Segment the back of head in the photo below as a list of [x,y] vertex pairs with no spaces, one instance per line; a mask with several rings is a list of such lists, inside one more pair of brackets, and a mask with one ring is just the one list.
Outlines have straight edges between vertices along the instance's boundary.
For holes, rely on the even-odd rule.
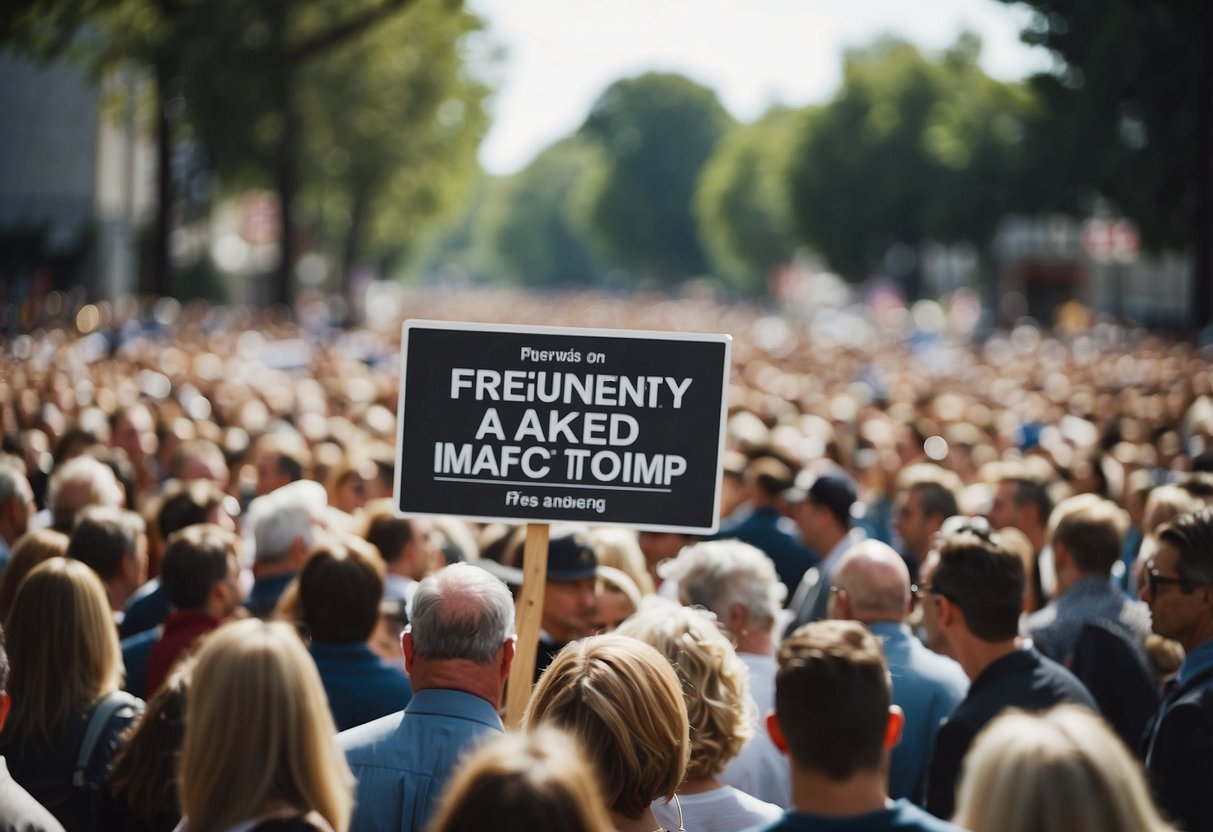
[[946,530],[939,547],[939,562],[932,579],[932,593],[945,597],[962,610],[968,631],[977,638],[990,643],[1014,639],[1018,631],[1018,619],[1022,604],[1025,577],[1023,561],[982,518],[966,518],[957,524],[952,524],[954,531]]
[[689,731],[686,708],[678,679],[668,661],[651,646],[618,634],[606,634],[570,643],[559,653],[541,677],[524,714],[523,725],[527,731],[547,723],[563,729],[575,737],[596,764],[608,809],[625,817],[638,819],[654,800],[672,797],[684,778],[689,758]]
[[71,533],[66,556],[88,564],[105,582],[121,576],[124,558],[133,557],[139,544],[139,538],[145,531],[145,523],[137,513],[122,509],[103,506],[89,506],[79,512]]
[[1060,502],[1050,517],[1050,530],[1052,542],[1063,546],[1071,555],[1079,571],[1092,575],[1108,575],[1120,556],[1128,520],[1127,514],[1114,503],[1095,494],[1080,494]]
[[275,563],[284,559],[290,552],[297,538],[305,549],[310,549],[315,540],[315,526],[328,500],[324,488],[318,483],[300,480],[256,499],[249,506],[247,522],[251,525],[255,544],[255,558],[258,563]]
[[544,726],[525,734],[508,734],[494,738],[474,752],[462,763],[447,788],[431,830],[435,832],[459,832],[477,829],[492,829],[496,832],[563,832],[568,829],[589,832],[611,832],[614,828],[606,809],[596,776],[576,742],[560,730]]
[[1178,557],[1176,565],[1178,576],[1193,584],[1213,583],[1213,507],[1203,507],[1192,512],[1178,516],[1158,529],[1157,536],[1159,541],[1168,543],[1175,547]]
[[121,654],[105,591],[96,573],[80,562],[63,558],[51,558],[33,569],[21,584],[5,624],[12,669],[8,688],[13,704],[6,732],[25,741],[41,737],[48,738],[72,712],[83,712],[104,695],[118,688],[122,672]]
[[683,550],[679,557],[666,563],[664,570],[678,584],[680,595],[686,603],[710,610],[721,620],[726,620],[731,605],[738,604],[744,608],[750,621],[757,627],[771,627],[781,607],[788,590],[780,580],[769,557],[756,547],[736,540],[700,542]]
[[215,585],[229,578],[231,559],[237,557],[239,541],[235,534],[214,525],[205,523],[188,526],[172,534],[168,539],[161,563],[161,581],[173,606],[179,610],[197,610],[205,606]]
[[978,832],[1164,832],[1170,829],[1159,817],[1142,776],[1140,765],[1100,718],[1085,708],[1064,704],[1040,715],[1011,710],[991,722],[977,737],[965,759],[955,823]]
[[66,533],[71,530],[76,514],[84,507],[90,505],[101,505],[117,508],[124,504],[124,496],[121,487],[112,469],[95,458],[85,455],[72,458],[57,466],[48,483],[47,504],[52,516],[53,527]]
[[827,510],[838,526],[844,529],[849,527],[851,520],[851,513],[857,500],[857,491],[854,483],[844,472],[837,471],[824,474],[816,478],[808,488],[807,497],[810,502]]
[[691,736],[691,755],[686,778],[691,782],[719,774],[752,736],[753,704],[749,696],[748,670],[737,657],[729,640],[720,630],[711,614],[701,610],[655,599],[621,625],[616,632],[644,641],[662,653],[674,668],[680,680],[690,724],[696,729]]
[[114,798],[127,806],[136,817],[147,822],[171,813],[179,814],[176,778],[184,731],[186,699],[192,677],[193,658],[187,658],[177,664],[171,674],[148,701],[146,707],[125,732],[120,748],[114,757],[109,776],[109,788]]
[[855,621],[824,620],[805,625],[789,636],[780,646],[776,679],[775,717],[788,745],[788,752],[795,765],[837,781],[845,781],[860,772],[876,770],[884,763],[886,730],[892,698],[888,672],[880,640]]
[[789,466],[774,456],[757,456],[744,468],[744,482],[764,499],[770,501],[775,499],[793,484],[795,474]]
[[835,570],[833,584],[845,592],[851,615],[854,619],[868,623],[883,621],[900,622],[908,611],[911,590],[909,572],[902,557],[888,545],[874,539],[864,539],[847,551]]
[[20,584],[28,573],[39,564],[53,557],[62,557],[66,555],[69,539],[67,535],[52,529],[42,529],[29,532],[17,540],[12,549],[9,562],[0,577],[0,622],[4,621],[8,615]]
[[299,604],[303,619],[312,638],[320,642],[349,644],[366,642],[378,622],[380,601],[383,595],[384,567],[377,553],[366,542],[356,538],[346,537],[340,542],[334,541],[324,544],[310,554],[299,576]]
[[337,832],[346,830],[351,803],[352,776],[335,742],[336,731],[316,668],[299,638],[288,624],[247,619],[225,625],[206,637],[196,657],[193,686],[206,694],[189,697],[179,779],[181,809],[189,818],[191,832],[216,832],[257,814],[275,803],[319,812]]
[[382,558],[385,563],[394,563],[402,557],[404,548],[414,539],[412,521],[406,518],[397,517],[392,509],[390,501],[385,500],[368,502],[365,508],[365,523],[361,536],[378,549]]
[[411,633],[415,657],[425,660],[464,660],[487,666],[494,662],[504,641],[514,633],[514,602],[509,590],[501,580],[473,564],[451,564],[419,582],[412,604]]
[[175,532],[188,526],[210,521],[214,513],[224,502],[226,495],[212,482],[205,480],[194,480],[177,484],[161,501],[159,510],[156,515],[156,526],[161,536],[165,540]]

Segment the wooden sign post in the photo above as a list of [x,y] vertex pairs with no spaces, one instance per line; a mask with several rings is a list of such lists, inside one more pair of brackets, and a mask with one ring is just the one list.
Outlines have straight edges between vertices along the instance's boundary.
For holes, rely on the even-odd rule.
[[549,533],[549,525],[532,523],[527,525],[524,551],[523,582],[516,609],[516,628],[518,639],[509,678],[505,725],[511,729],[517,729],[531,694],[537,657],[538,641],[546,581]]

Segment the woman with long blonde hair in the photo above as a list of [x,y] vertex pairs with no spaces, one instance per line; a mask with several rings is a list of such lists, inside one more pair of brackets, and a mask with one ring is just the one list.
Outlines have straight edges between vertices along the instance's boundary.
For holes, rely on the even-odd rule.
[[[20,584],[5,623],[11,671],[8,685],[11,707],[0,741],[0,751],[13,778],[43,804],[70,830],[95,829],[95,807],[105,779],[105,772],[120,743],[120,734],[142,708],[142,701],[118,692],[123,672],[120,649],[103,583],[86,564],[55,556],[33,568]],[[82,768],[77,761],[88,727],[95,714],[101,731]],[[99,710],[104,702],[113,705]]]
[[977,737],[965,759],[962,779],[958,791],[958,807],[953,823],[976,832],[1176,832],[1160,818],[1148,789],[1139,763],[1100,717],[1078,705],[1061,705],[1038,715],[1011,710],[991,722]]
[[182,812],[186,816],[179,829],[191,832],[223,832],[227,830],[314,830],[346,832],[351,811],[353,778],[335,740],[336,731],[316,668],[294,629],[286,623],[247,619],[226,624],[205,638],[196,656],[191,688],[198,693],[188,698],[178,789]]

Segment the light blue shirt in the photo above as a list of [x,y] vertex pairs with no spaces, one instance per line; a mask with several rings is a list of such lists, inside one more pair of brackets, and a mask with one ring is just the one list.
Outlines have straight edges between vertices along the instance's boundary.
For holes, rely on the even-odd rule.
[[892,622],[876,622],[869,625],[869,630],[882,639],[892,681],[892,699],[905,713],[905,722],[900,742],[893,749],[890,762],[889,793],[892,798],[918,798],[919,786],[941,721],[952,713],[965,696],[969,687],[969,680],[958,663],[927,648],[912,635],[908,627]]
[[486,734],[505,731],[496,710],[487,700],[466,692],[447,689],[427,689],[416,692],[405,710],[339,733],[338,742],[357,781],[354,810],[350,828],[359,832],[421,832],[427,824],[449,776],[465,752]]

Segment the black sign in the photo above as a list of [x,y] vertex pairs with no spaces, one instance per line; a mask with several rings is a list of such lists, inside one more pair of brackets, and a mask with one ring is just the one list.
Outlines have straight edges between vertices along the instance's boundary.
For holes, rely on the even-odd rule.
[[645,529],[711,533],[718,524],[718,493],[731,339],[726,335],[464,324],[409,320],[404,324],[396,487],[397,507],[402,514],[445,514],[511,522],[573,522],[622,524]]

